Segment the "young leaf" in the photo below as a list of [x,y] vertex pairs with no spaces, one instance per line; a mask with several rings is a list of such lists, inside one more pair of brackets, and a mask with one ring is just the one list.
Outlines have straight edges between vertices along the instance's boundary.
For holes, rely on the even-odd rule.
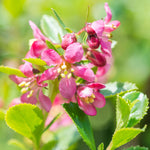
[[117,130],[126,126],[127,125],[130,113],[130,107],[126,101],[124,99],[119,96],[117,97],[117,101],[116,106],[117,104],[116,109],[116,115],[117,127],[116,128]]
[[39,58],[25,58],[22,60],[24,60],[36,65],[43,66],[47,65],[46,62]]
[[15,105],[15,106],[9,108],[6,114],[6,118],[5,119],[8,126],[18,133],[34,141],[34,144],[35,142],[37,146],[38,145],[44,126],[43,116],[42,112],[37,106],[29,104],[24,103],[24,104]]
[[123,150],[147,150],[149,149],[145,147],[135,146],[137,147],[131,147]]
[[104,150],[104,144],[102,143],[98,146],[98,150]]
[[13,68],[5,66],[2,66],[1,64],[0,68],[0,72],[1,72],[11,75],[16,75],[20,77],[25,77],[25,75],[18,69]]
[[58,35],[59,34],[61,35],[61,39],[64,35],[63,30],[59,25],[57,21],[57,19],[56,21],[53,17],[46,15],[45,14],[42,18],[41,23],[41,27],[44,33],[47,35],[50,40],[52,40],[52,42],[56,43],[60,43],[60,41]]
[[132,106],[131,112],[129,117],[129,121],[127,127],[132,127],[134,126],[145,116],[148,109],[148,100],[147,96],[140,92],[135,91],[131,91],[133,92],[130,92],[123,95],[125,96],[121,97],[127,101],[128,100],[132,103],[134,103],[134,101],[137,101],[133,107]]
[[127,143],[137,136],[138,134],[145,131],[145,128],[141,129],[137,128],[123,128],[121,129],[116,131],[113,136],[112,141],[112,143],[111,150],[113,150]]
[[116,96],[118,94],[123,94],[124,92],[128,92],[128,91],[137,89],[138,88],[134,85],[136,84],[125,82],[126,83],[116,82],[111,82],[113,83],[109,83],[105,84],[106,88],[102,89],[101,88],[101,93],[107,98],[114,96]]
[[59,55],[63,55],[64,53],[64,51],[59,49],[55,49],[57,48],[49,41],[46,41],[46,43],[48,47],[49,48],[55,50]]
[[66,104],[68,103],[63,104],[63,108],[64,107],[66,111],[72,119],[74,122],[80,134],[85,142],[90,148],[92,150],[96,150],[95,142],[94,139],[93,134],[89,120],[87,115],[80,109],[79,108],[77,104],[70,102],[72,103]]

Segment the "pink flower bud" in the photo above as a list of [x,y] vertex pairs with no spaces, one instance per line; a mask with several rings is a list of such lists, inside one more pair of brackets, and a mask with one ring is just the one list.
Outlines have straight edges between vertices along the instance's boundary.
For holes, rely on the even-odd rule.
[[63,38],[61,46],[65,51],[67,47],[71,44],[76,42],[77,41],[76,37],[74,33],[70,33],[72,34],[66,34]]
[[99,47],[100,43],[98,37],[91,35],[93,36],[89,36],[87,40],[87,43],[91,49],[97,49]]
[[94,35],[95,33],[94,29],[92,28],[90,23],[88,23],[85,28],[85,31],[90,35]]

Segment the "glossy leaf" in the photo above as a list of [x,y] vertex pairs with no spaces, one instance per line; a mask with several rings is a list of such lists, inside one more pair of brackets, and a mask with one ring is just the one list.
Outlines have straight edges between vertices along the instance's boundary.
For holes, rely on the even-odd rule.
[[15,106],[9,108],[6,114],[6,122],[9,127],[18,133],[34,141],[34,144],[35,142],[37,146],[38,145],[44,126],[43,116],[42,112],[37,106],[29,104],[24,103],[24,104],[15,105]]
[[101,88],[101,93],[107,98],[115,96],[118,94],[120,94],[120,95],[131,90],[137,89],[138,88],[134,85],[136,84],[125,82],[126,83],[116,82],[113,82],[105,84],[106,88],[102,89]]
[[98,146],[98,150],[104,150],[104,144],[102,143]]
[[145,147],[135,146],[136,147],[131,147],[123,150],[147,150],[149,149]]
[[52,42],[56,43],[60,43],[59,37],[58,34],[60,34],[61,38],[62,38],[64,34],[63,31],[63,30],[58,23],[57,20],[56,21],[53,17],[46,15],[45,14],[42,18],[41,23],[41,27],[43,31],[48,37]]
[[79,108],[77,104],[70,102],[72,103],[66,104],[68,103],[63,104],[63,108],[64,107],[66,111],[72,119],[74,122],[80,134],[85,142],[90,148],[91,150],[95,150],[96,148],[94,139],[92,129],[87,115],[80,109]]
[[117,127],[116,128],[117,130],[126,126],[127,125],[130,113],[130,106],[129,105],[122,97],[118,96],[117,98],[117,102],[116,105],[117,103],[116,108],[116,115]]
[[132,106],[131,112],[129,117],[129,121],[127,127],[131,127],[134,126],[145,116],[148,109],[148,100],[147,96],[140,92],[136,91],[133,91],[125,94],[124,95],[122,98],[123,98],[127,101],[131,101],[129,102],[134,103],[135,100],[136,102],[134,106]]
[[20,77],[25,77],[25,75],[18,69],[13,68],[5,66],[0,66],[0,72],[1,72],[11,75],[16,75]]
[[46,62],[39,58],[25,58],[22,60],[24,60],[36,65],[43,66],[47,65]]
[[137,136],[138,134],[145,131],[145,128],[141,129],[137,128],[123,128],[121,129],[116,131],[113,136],[112,141],[112,143],[111,150],[113,150],[127,143]]

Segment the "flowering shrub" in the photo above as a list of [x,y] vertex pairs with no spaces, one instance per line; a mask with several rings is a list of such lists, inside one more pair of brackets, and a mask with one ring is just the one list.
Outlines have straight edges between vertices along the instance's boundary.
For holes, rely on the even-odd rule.
[[[1,66],[0,67],[0,71],[6,73],[10,74],[9,78],[18,85],[22,94],[20,98],[13,100],[6,114],[0,113],[5,115],[5,119],[8,126],[20,134],[32,140],[35,149],[39,150],[54,149],[67,149],[72,145],[66,144],[62,147],[58,142],[51,139],[47,142],[43,135],[48,128],[52,132],[54,132],[63,126],[69,125],[73,123],[75,124],[81,136],[90,149],[95,150],[96,147],[90,123],[87,115],[94,116],[98,114],[96,108],[103,108],[107,102],[107,99],[116,99],[116,129],[107,150],[113,150],[125,144],[145,130],[145,126],[143,129],[137,128],[133,128],[144,116],[148,108],[148,98],[143,93],[139,92],[136,86],[130,83],[121,83],[117,82],[104,84],[99,82],[99,78],[105,75],[109,69],[111,64],[112,50],[112,32],[118,28],[120,24],[120,22],[116,20],[111,21],[112,17],[111,11],[107,3],[105,3],[106,18],[90,23],[86,23],[84,27],[78,32],[74,32],[66,27],[56,12],[53,10],[56,20],[52,17],[46,15],[42,17],[41,23],[42,29],[45,35],[39,29],[31,20],[29,23],[33,31],[34,39],[30,41],[30,49],[23,60],[23,64],[17,69]],[[98,150],[104,150],[104,144],[102,143],[98,146]],[[67,139],[72,141],[72,143],[76,142],[76,139]],[[70,128],[71,132],[75,132],[73,128]]]

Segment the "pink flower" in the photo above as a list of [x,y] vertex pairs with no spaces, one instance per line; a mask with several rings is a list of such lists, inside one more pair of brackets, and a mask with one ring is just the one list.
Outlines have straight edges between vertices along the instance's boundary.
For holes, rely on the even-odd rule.
[[35,103],[40,102],[41,107],[43,107],[48,113],[51,107],[51,100],[47,96],[43,94],[42,89],[42,88],[47,86],[47,84],[42,82],[39,82],[39,80],[41,77],[41,75],[34,74],[34,70],[29,62],[25,62],[25,64],[20,66],[20,70],[25,74],[26,78],[18,77],[14,75],[10,75],[10,79],[14,81],[18,86],[22,88],[21,91],[22,92],[21,101],[22,103],[26,103],[37,104]]
[[54,117],[60,113],[62,115],[51,125],[50,130],[53,131],[59,129],[61,127],[71,125],[73,123],[71,119],[65,111],[61,105],[61,104],[65,102],[66,101],[62,99],[64,98],[59,95],[58,94],[55,98],[55,99],[52,105],[51,111],[50,111],[46,121],[45,127],[46,126],[54,119]]
[[78,104],[80,108],[81,109],[88,115],[93,116],[97,114],[96,107],[100,108],[104,107],[106,102],[104,97],[100,92],[99,94],[99,89],[101,89],[105,87],[103,84],[97,83],[91,83],[86,85],[80,86],[78,87],[77,92],[77,96]]

